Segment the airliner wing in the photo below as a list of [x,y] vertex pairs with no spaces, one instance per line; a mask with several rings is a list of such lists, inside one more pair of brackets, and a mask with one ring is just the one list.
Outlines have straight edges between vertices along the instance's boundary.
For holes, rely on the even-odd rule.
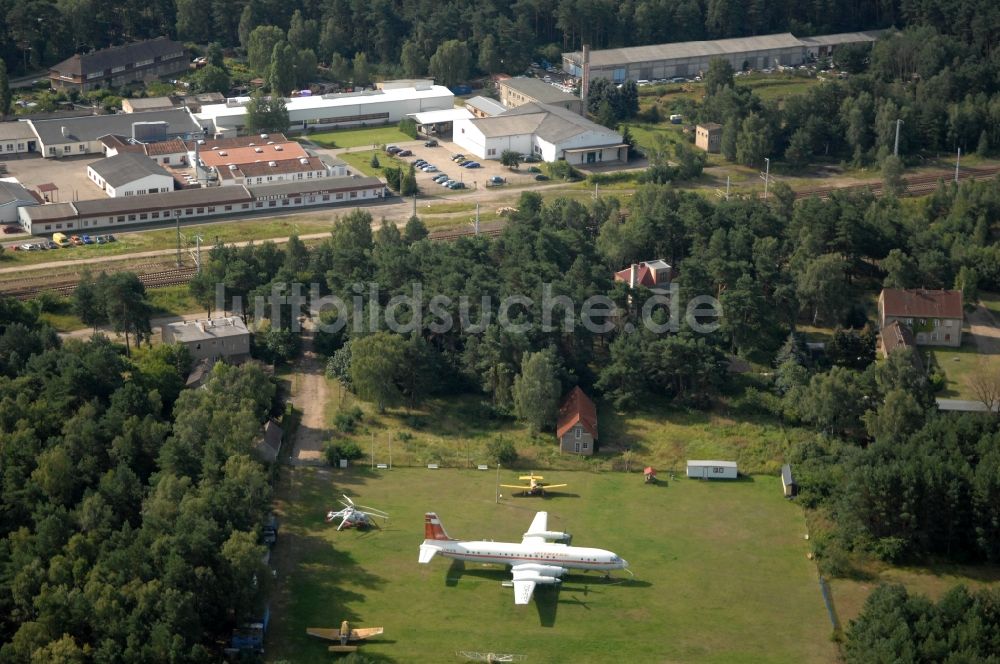
[[525,605],[529,603],[536,585],[535,580],[519,580],[515,577],[514,581],[515,605]]
[[[528,529],[527,533],[535,533],[547,531],[547,512],[541,511],[537,513]],[[547,541],[544,538],[539,536],[530,536],[526,533],[522,540],[522,544],[535,543],[543,543]]]

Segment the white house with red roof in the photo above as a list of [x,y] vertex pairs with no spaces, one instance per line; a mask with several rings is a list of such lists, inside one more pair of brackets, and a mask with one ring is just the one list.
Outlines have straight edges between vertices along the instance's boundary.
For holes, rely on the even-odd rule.
[[879,326],[883,336],[884,343],[892,323],[896,322],[905,327],[912,333],[912,338],[917,345],[939,345],[957,347],[961,345],[963,318],[963,303],[961,291],[952,290],[904,289],[887,289],[882,290],[878,299]]
[[578,387],[574,387],[563,399],[560,406],[557,423],[557,435],[560,445],[560,451],[585,455],[594,455],[598,438],[597,417],[596,407],[593,401]]

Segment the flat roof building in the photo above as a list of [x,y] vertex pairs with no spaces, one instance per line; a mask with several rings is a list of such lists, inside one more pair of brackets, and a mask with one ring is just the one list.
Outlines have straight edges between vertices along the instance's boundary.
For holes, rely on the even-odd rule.
[[35,206],[39,204],[38,199],[28,190],[18,183],[0,180],[0,223],[16,223],[19,219],[18,209],[25,206]]
[[700,124],[696,126],[696,136],[695,143],[697,147],[709,153],[719,153],[721,150],[721,141],[723,129],[721,124],[708,122],[710,123]]
[[[364,124],[373,125],[395,123],[408,115],[425,111],[451,109],[454,105],[454,95],[447,87],[420,83],[412,87],[388,87],[378,90],[299,97],[285,100],[291,128],[304,130],[313,127],[344,127]],[[229,98],[225,103],[204,105],[197,117],[207,124],[212,124],[216,133],[231,136],[245,129],[249,97]]]
[[0,155],[32,152],[36,150],[37,138],[30,124],[25,121],[14,121],[10,122],[0,122]]
[[736,462],[715,460],[688,460],[686,473],[688,478],[704,479],[738,479],[738,468]]
[[582,114],[582,100],[578,97],[562,90],[551,84],[536,78],[517,77],[498,81],[501,102],[506,108],[511,109],[527,104],[533,103],[559,107],[572,111],[578,114]]
[[207,359],[211,360],[224,359],[232,361],[239,361],[248,358],[250,353],[250,333],[241,317],[233,316],[205,320],[185,321],[167,324],[161,328],[163,342],[169,344],[181,344],[187,348],[193,360]]
[[50,68],[49,75],[50,84],[56,89],[71,88],[82,92],[102,88],[117,87],[133,82],[149,80],[186,71],[189,65],[184,45],[164,37],[157,38],[99,50],[84,54],[76,54]]
[[476,96],[465,100],[465,107],[476,117],[492,117],[503,113],[508,109],[500,103],[493,99],[481,96]]

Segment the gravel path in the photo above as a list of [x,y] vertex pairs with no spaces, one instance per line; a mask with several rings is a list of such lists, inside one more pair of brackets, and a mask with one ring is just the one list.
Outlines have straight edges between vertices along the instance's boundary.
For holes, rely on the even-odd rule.
[[303,331],[303,351],[293,378],[291,401],[302,413],[302,418],[295,436],[294,446],[290,461],[291,465],[326,465],[322,453],[324,444],[329,434],[326,424],[326,405],[328,398],[328,390],[323,359],[314,349],[313,339],[315,331],[311,321],[306,320]]

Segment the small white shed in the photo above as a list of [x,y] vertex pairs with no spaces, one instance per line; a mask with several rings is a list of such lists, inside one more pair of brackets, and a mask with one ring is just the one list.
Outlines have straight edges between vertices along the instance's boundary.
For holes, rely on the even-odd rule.
[[737,463],[732,461],[708,460],[688,460],[687,465],[687,477],[699,479],[737,479],[738,475]]

